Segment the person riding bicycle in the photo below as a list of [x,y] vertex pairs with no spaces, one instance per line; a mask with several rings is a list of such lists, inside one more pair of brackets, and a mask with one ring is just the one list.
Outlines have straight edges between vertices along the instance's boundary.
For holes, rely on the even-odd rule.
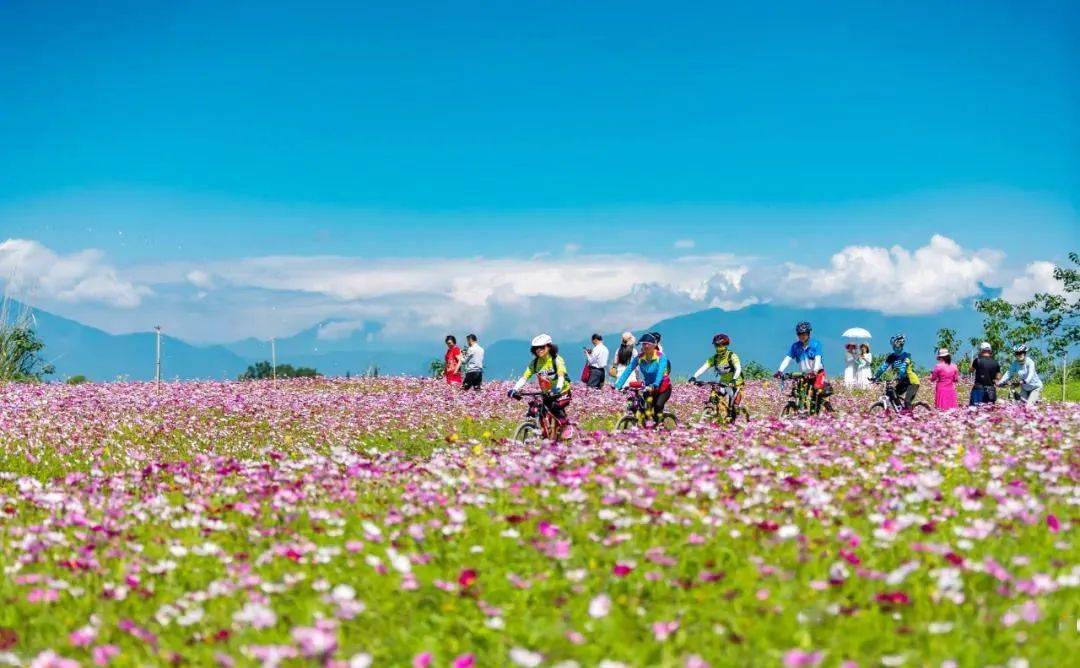
[[[712,340],[715,353],[705,360],[704,364],[690,377],[690,383],[696,383],[701,375],[710,369],[714,370],[721,382],[734,387],[734,396],[731,400],[734,406],[738,406],[742,399],[742,388],[744,384],[741,362],[739,356],[730,349],[731,340],[728,335],[721,333],[715,335]],[[724,394],[722,388],[719,393]]]
[[1035,362],[1028,354],[1028,348],[1025,343],[1014,347],[1013,351],[1015,358],[1009,368],[997,383],[998,386],[1004,386],[1012,376],[1020,385],[1019,399],[1029,406],[1033,406],[1038,402],[1043,385],[1036,368]]
[[645,386],[645,395],[652,398],[655,414],[661,414],[671,394],[670,372],[671,368],[670,361],[658,349],[658,338],[655,333],[647,333],[640,338],[641,354],[634,358],[629,365],[620,375],[614,389],[621,390],[637,369]]
[[780,378],[791,363],[795,362],[800,370],[808,376],[813,377],[813,389],[820,391],[825,387],[826,375],[821,359],[821,345],[817,340],[811,339],[812,326],[809,322],[804,321],[797,324],[796,329],[797,340],[792,344],[774,376]]
[[920,383],[913,358],[904,348],[906,341],[905,334],[898,334],[890,338],[891,352],[877,370],[873,378],[876,383],[881,377],[891,369],[895,373],[897,395],[903,398],[904,408],[910,409],[918,392]]
[[533,358],[513,387],[508,392],[508,396],[515,399],[521,399],[520,391],[531,377],[535,376],[543,394],[543,400],[546,408],[556,419],[559,432],[564,438],[572,437],[572,429],[569,424],[566,409],[571,400],[571,383],[567,376],[565,360],[558,353],[558,348],[548,334],[540,334],[533,339],[530,348]]

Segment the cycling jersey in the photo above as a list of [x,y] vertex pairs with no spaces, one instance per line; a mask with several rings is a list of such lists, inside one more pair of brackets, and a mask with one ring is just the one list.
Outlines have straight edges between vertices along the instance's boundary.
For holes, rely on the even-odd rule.
[[646,386],[655,387],[661,393],[670,387],[670,361],[662,354],[648,360],[642,355],[635,357],[619,377],[615,385],[615,389],[622,389],[635,370],[639,371],[643,382]]
[[514,390],[520,390],[534,374],[542,391],[551,395],[557,395],[570,391],[570,384],[567,378],[567,372],[565,362],[561,354],[553,360],[550,354],[542,358],[537,357],[532,360],[515,385]]
[[692,375],[696,379],[711,368],[716,372],[722,382],[739,386],[744,383],[740,358],[730,348],[716,353],[705,360],[704,364]]
[[894,370],[897,381],[900,385],[919,385],[920,381],[915,369],[915,364],[910,354],[905,351],[896,352],[890,353],[885,360],[879,367],[874,378],[879,378],[890,369]]
[[823,366],[821,359],[821,345],[817,340],[811,339],[805,344],[797,340],[791,346],[786,356],[779,367],[779,371],[783,372],[792,361],[796,362],[800,370],[805,373],[823,371]]

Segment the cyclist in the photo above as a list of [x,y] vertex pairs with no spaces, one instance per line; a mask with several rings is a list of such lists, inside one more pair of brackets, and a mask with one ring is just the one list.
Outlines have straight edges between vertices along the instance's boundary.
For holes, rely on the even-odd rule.
[[701,375],[710,369],[714,370],[721,382],[734,386],[734,396],[732,400],[733,405],[738,406],[742,400],[742,388],[744,383],[740,357],[729,348],[731,341],[728,335],[721,333],[715,335],[712,340],[715,351],[691,377],[690,382],[695,384]]
[[780,378],[791,363],[795,362],[801,371],[814,378],[813,385],[814,389],[819,391],[823,389],[826,381],[826,374],[821,359],[821,345],[817,340],[811,339],[812,326],[809,322],[804,321],[797,324],[796,329],[797,340],[791,345],[787,354],[774,375]]
[[902,397],[905,408],[910,409],[918,392],[920,381],[915,368],[915,364],[910,354],[904,350],[906,339],[905,334],[898,334],[890,338],[891,352],[877,370],[873,378],[876,383],[890,368],[894,371],[896,379],[896,389],[897,395]]
[[1028,347],[1024,344],[1019,344],[1013,350],[1015,359],[996,385],[1001,386],[1005,385],[1011,376],[1020,382],[1020,392],[1019,399],[1029,406],[1033,406],[1038,402],[1043,385],[1034,361],[1028,355]]
[[663,412],[664,407],[671,394],[670,372],[671,368],[670,361],[658,350],[658,338],[655,333],[647,333],[640,338],[641,353],[631,361],[629,366],[621,373],[614,387],[620,391],[632,376],[635,370],[639,372],[641,379],[645,386],[645,396],[652,398],[654,410],[657,415]]
[[508,392],[508,396],[515,399],[521,399],[520,391],[531,377],[535,375],[542,392],[545,407],[555,417],[559,433],[565,438],[572,438],[572,428],[569,424],[566,409],[571,400],[571,384],[567,376],[565,360],[558,353],[558,348],[548,334],[540,334],[532,340],[530,349],[533,357],[520,378]]

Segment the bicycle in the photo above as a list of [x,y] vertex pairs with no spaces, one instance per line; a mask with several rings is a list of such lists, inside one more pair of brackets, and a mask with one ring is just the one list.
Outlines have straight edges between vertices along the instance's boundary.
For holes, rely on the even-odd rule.
[[788,380],[794,381],[789,399],[779,413],[781,418],[816,416],[820,414],[823,410],[830,415],[835,412],[831,404],[826,397],[824,391],[818,391],[813,388],[815,376],[811,374],[799,373],[786,373],[779,376],[782,394]]
[[882,395],[867,410],[867,414],[872,415],[882,414],[891,416],[896,415],[910,415],[914,417],[924,417],[930,414],[932,409],[927,402],[914,402],[910,408],[906,408],[902,397],[897,394],[895,380],[888,380],[884,382]]
[[518,397],[528,397],[528,406],[525,419],[515,430],[512,441],[526,445],[532,445],[541,440],[550,440],[556,443],[561,435],[557,420],[548,408],[544,402],[544,392],[538,391],[534,392],[519,392]]
[[[724,425],[734,424],[741,419],[747,422],[751,419],[747,409],[735,403],[736,394],[740,390],[733,385],[718,381],[701,381],[691,380],[694,385],[710,387],[710,393],[701,412],[697,415],[696,424],[714,423]],[[721,408],[721,400],[725,401],[725,407]]]
[[628,394],[626,413],[616,422],[615,431],[623,431],[638,427],[645,428],[651,422],[653,428],[662,428],[669,431],[675,429],[678,424],[676,416],[669,412],[662,412],[657,420],[653,406],[653,401],[651,396],[646,397],[644,393],[644,384],[639,381],[628,383],[625,390]]

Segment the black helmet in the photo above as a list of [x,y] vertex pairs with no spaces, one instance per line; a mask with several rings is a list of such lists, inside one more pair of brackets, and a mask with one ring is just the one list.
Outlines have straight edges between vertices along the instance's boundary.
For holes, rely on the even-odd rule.
[[730,337],[724,333],[720,333],[713,336],[712,342],[714,346],[725,346],[730,345],[731,341]]
[[643,343],[657,344],[659,341],[659,337],[654,333],[647,333],[641,336],[640,342]]
[[802,321],[797,324],[795,328],[796,334],[809,334],[812,330],[811,324],[807,321]]

